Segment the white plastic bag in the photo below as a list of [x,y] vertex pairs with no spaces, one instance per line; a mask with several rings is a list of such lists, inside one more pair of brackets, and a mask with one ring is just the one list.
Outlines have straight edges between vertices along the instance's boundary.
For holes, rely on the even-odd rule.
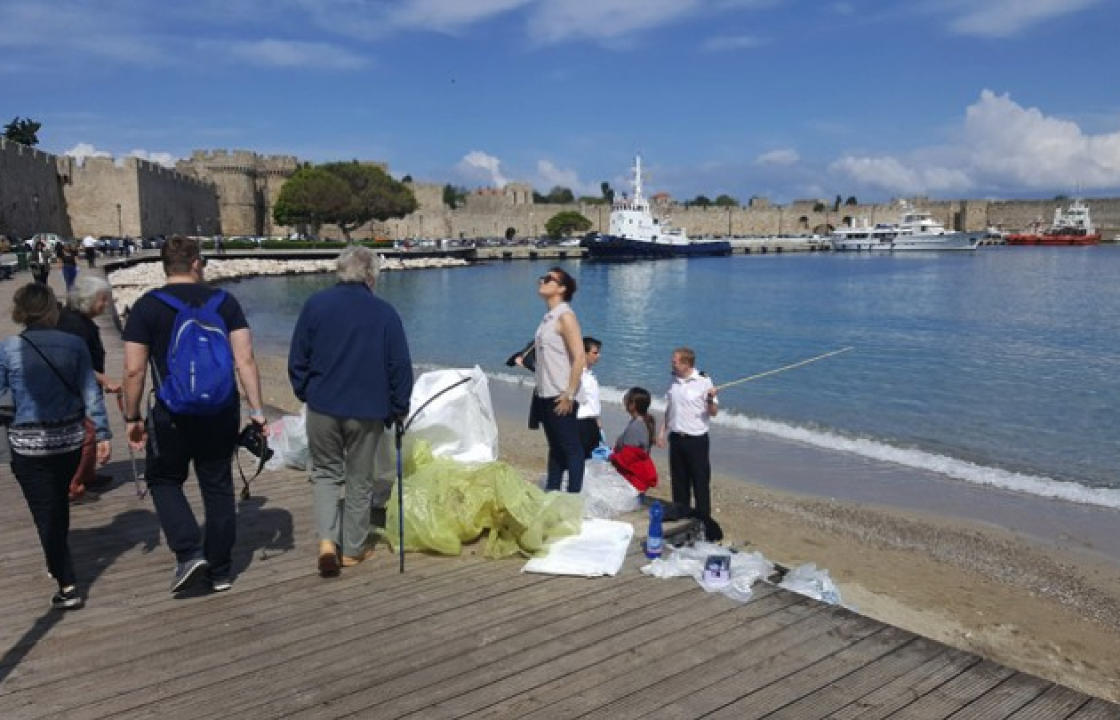
[[639,492],[608,462],[593,459],[586,462],[581,493],[584,499],[584,517],[610,519],[622,514],[639,510],[640,506]]
[[806,563],[788,572],[778,586],[830,604],[840,604],[841,600],[839,591],[826,569],[818,569],[814,563]]
[[[430,444],[433,455],[465,463],[483,463],[495,461],[498,457],[498,433],[486,376],[479,367],[468,369],[451,369],[426,372],[418,377],[414,383],[410,403],[410,412],[415,416],[405,438],[407,443],[422,439]],[[464,380],[461,384],[446,392],[441,392]]]
[[606,575],[614,576],[621,570],[634,529],[629,523],[600,519],[591,519],[582,521],[580,534],[561,538],[549,544],[545,556],[531,558],[522,568],[522,572],[591,577]]
[[306,428],[306,406],[303,407],[299,416],[286,415],[270,424],[268,431],[268,440],[270,448],[274,450],[274,456],[266,465],[266,469],[275,470],[285,467],[308,470],[310,461]]
[[[720,592],[739,602],[747,602],[751,597],[753,584],[773,573],[773,565],[761,552],[733,553],[727,548],[707,542],[697,542],[693,545],[675,548],[666,556],[655,559],[640,569],[642,573],[662,578],[685,576],[693,577],[707,592]],[[711,585],[704,577],[703,573],[706,560],[711,555],[730,556],[730,584]]]

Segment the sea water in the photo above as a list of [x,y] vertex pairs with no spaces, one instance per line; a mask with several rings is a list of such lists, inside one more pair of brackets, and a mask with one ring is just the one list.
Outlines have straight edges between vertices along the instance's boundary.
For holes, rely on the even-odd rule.
[[[662,397],[670,381],[669,360],[675,346],[694,348],[698,364],[718,385],[848,346],[851,350],[793,370],[725,389],[715,424],[723,437],[764,435],[835,453],[871,458],[968,482],[1109,507],[1120,507],[1120,443],[1116,440],[1120,400],[1120,247],[1078,248],[982,248],[976,252],[880,255],[823,253],[617,263],[571,260],[558,262],[579,281],[573,305],[584,332],[604,341],[602,361],[596,368],[606,402],[619,402],[625,389],[637,384]],[[424,366],[480,366],[498,381],[525,379],[529,374],[504,366],[504,359],[530,339],[545,308],[537,296],[537,279],[553,262],[518,261],[380,275],[378,289],[402,314],[415,363]],[[285,353],[298,309],[311,293],[333,282],[330,275],[248,279],[233,288],[263,349]]]

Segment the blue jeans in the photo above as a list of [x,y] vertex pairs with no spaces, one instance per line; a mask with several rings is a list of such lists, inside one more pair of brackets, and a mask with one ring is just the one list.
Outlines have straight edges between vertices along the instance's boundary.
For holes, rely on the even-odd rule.
[[77,275],[78,269],[76,264],[71,265],[63,264],[62,267],[62,274],[64,279],[65,287],[68,293],[71,290]]
[[548,444],[548,466],[546,490],[560,490],[564,470],[568,472],[568,493],[580,493],[584,471],[584,451],[580,436],[579,422],[577,418],[578,404],[573,401],[571,412],[565,416],[556,414],[554,405],[557,397],[543,398],[534,394],[532,402],[531,417],[536,419],[543,427]]
[[[211,576],[226,577],[231,570],[231,554],[236,535],[236,509],[231,464],[238,434],[239,408],[237,402],[213,416],[175,415],[156,402],[149,417],[146,469],[145,474],[159,519],[168,543],[179,563],[203,556],[209,563]],[[192,460],[202,496],[206,520],[204,538],[183,489]]]

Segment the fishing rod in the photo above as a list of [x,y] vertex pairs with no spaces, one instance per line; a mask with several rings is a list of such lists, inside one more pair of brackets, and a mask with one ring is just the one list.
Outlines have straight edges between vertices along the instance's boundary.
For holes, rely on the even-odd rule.
[[788,365],[753,375],[715,386],[715,390],[719,391],[729,387],[786,371],[799,367],[836,355],[852,350],[854,346],[849,346],[836,350],[832,351]]

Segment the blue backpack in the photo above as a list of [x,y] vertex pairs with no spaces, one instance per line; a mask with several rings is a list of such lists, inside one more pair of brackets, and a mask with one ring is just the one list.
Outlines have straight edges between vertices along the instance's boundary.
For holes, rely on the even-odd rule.
[[226,297],[226,293],[218,289],[202,307],[192,307],[163,291],[153,291],[154,296],[177,311],[167,354],[167,374],[158,388],[157,396],[172,413],[194,415],[212,415],[229,406],[235,391],[233,355],[225,322],[218,313],[218,309]]

